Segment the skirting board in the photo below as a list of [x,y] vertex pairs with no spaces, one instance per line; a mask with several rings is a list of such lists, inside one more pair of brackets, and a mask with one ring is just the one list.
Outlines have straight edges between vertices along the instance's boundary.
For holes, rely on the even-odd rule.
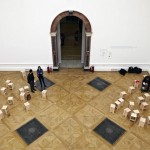
[[95,63],[91,64],[90,66],[94,66],[94,70],[97,71],[118,71],[122,68],[126,70],[129,70],[127,69],[131,66],[134,67],[138,67],[142,69],[144,71],[148,71],[149,75],[150,73],[150,65],[148,64],[93,64]]
[[44,71],[47,70],[48,65],[50,67],[54,66],[51,64],[0,64],[0,71],[20,71],[32,69],[34,71],[36,71],[39,65],[40,66],[41,66]]
[[[130,63],[126,64],[96,64],[92,63],[94,64],[90,64],[90,66],[94,66],[94,70],[97,71],[118,71],[122,68],[128,70],[128,69],[130,66],[135,67],[143,68],[141,69],[144,71],[148,71],[150,75],[150,64],[128,64]],[[53,64],[0,64],[0,71],[19,71],[33,69],[31,70],[36,71],[38,66],[41,66],[43,70],[47,70],[47,68],[48,66],[53,68]]]

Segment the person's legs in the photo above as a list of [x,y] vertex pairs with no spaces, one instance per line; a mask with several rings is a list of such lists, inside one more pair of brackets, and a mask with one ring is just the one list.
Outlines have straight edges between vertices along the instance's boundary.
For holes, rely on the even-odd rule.
[[42,89],[42,84],[41,77],[39,77],[39,79],[41,87]]
[[42,75],[41,79],[44,85],[44,87],[46,87],[45,80],[44,82],[44,77]]
[[30,83],[31,92],[35,93],[34,92],[34,82],[32,80]]

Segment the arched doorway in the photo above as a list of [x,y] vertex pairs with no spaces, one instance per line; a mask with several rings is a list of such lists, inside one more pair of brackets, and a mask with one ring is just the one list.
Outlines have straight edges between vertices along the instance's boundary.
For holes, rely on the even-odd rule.
[[75,11],[66,11],[64,12],[63,12],[56,16],[52,23],[50,31],[51,35],[52,47],[53,63],[53,68],[54,70],[58,70],[59,68],[59,63],[60,65],[59,58],[59,54],[60,56],[58,41],[58,36],[61,36],[59,35],[58,34],[58,26],[60,22],[64,17],[71,16],[77,17],[82,20],[83,23],[85,28],[85,37],[84,42],[85,44],[83,50],[84,57],[83,64],[83,68],[86,70],[90,69],[89,68],[90,56],[90,52],[91,36],[91,25],[89,21],[86,16],[85,17],[82,13]]

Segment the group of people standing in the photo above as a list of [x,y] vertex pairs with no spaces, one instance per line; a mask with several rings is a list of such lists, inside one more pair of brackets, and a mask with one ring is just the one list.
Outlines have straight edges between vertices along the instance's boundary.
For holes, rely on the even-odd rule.
[[[31,70],[30,68],[29,73],[27,77],[27,80],[30,85],[31,92],[34,93],[36,91],[34,83],[34,75],[32,69]],[[40,82],[41,88],[42,90],[43,85],[42,87],[42,83],[43,81],[44,88],[45,90],[46,86],[45,81],[44,82],[43,70],[39,65],[37,71],[37,76]]]

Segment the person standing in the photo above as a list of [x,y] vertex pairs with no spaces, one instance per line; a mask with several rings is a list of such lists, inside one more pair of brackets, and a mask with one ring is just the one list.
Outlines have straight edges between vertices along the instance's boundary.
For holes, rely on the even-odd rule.
[[43,75],[43,70],[39,65],[37,71],[37,76],[39,79],[41,87],[42,89],[42,81],[44,85],[44,89],[46,86]]
[[30,85],[31,92],[34,93],[35,90],[36,92],[36,89],[34,87],[34,77],[32,69],[31,70],[30,68],[29,73],[27,77],[27,80]]

